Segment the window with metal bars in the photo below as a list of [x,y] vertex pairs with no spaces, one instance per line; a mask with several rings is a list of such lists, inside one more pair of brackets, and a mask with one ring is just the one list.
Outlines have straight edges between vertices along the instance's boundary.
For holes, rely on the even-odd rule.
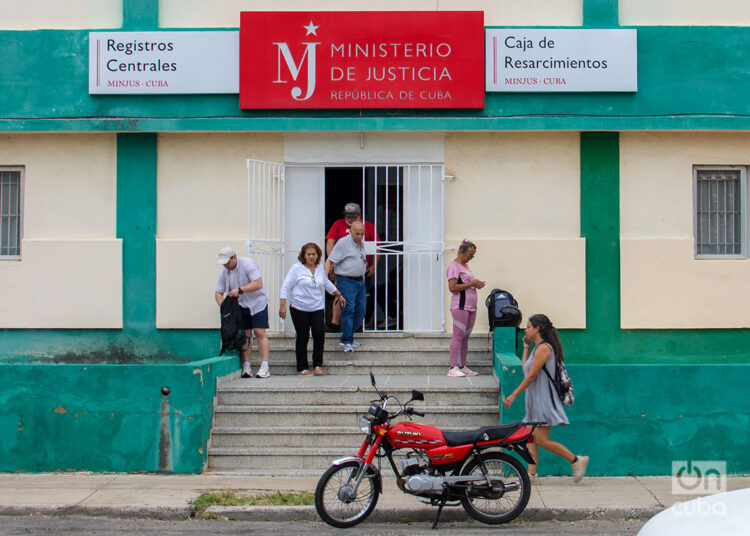
[[22,190],[23,168],[4,168],[0,167],[0,259],[13,259],[20,258],[21,252],[21,222]]
[[746,170],[742,167],[726,167],[700,168],[696,167],[695,172],[695,255],[703,257],[729,257],[744,256],[746,252]]

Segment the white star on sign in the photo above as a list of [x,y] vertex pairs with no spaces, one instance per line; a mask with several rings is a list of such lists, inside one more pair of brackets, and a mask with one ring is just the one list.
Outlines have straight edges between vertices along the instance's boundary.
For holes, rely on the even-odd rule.
[[306,36],[312,34],[316,36],[317,36],[316,30],[320,27],[313,24],[312,19],[309,24],[307,26],[303,26],[307,31]]

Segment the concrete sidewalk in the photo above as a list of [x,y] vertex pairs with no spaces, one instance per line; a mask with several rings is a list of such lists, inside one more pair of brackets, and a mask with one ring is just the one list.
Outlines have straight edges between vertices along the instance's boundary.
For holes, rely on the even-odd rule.
[[[98,515],[102,516],[169,519],[186,519],[191,513],[189,502],[207,490],[236,490],[245,493],[276,491],[314,491],[317,477],[266,477],[231,474],[173,475],[66,473],[23,474],[13,473],[0,473],[0,515]],[[531,499],[521,518],[528,520],[552,520],[647,518],[678,501],[690,500],[696,496],[672,495],[670,477],[591,477],[575,485],[570,477],[541,478],[541,485],[532,487]],[[383,522],[432,521],[436,508],[421,504],[415,497],[403,494],[397,489],[394,478],[384,478],[384,489],[371,520]],[[313,506],[295,507],[210,507],[213,514],[240,520],[318,520]],[[462,508],[446,508],[440,518],[447,521],[466,519]],[[750,477],[728,477],[728,490],[750,487]]]

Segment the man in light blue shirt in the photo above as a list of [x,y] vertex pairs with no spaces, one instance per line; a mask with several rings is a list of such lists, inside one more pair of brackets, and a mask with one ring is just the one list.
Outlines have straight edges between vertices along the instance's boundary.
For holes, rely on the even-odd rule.
[[367,261],[363,241],[366,226],[360,221],[355,221],[351,226],[349,235],[337,241],[326,262],[325,267],[326,274],[329,274],[332,266],[336,275],[337,287],[345,299],[347,307],[343,308],[341,322],[342,333],[340,342],[346,352],[352,352],[354,347],[361,345],[354,341],[353,334],[363,322],[366,309],[366,288],[364,278],[367,267]]

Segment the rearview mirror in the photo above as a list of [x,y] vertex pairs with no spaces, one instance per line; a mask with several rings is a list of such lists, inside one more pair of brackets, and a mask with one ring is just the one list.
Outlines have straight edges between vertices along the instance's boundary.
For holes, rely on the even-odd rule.
[[371,385],[374,387],[376,387],[376,382],[374,376],[372,372],[370,372],[369,375],[370,375]]
[[424,400],[424,396],[422,392],[415,390],[413,390],[412,393],[412,400],[422,401]]

